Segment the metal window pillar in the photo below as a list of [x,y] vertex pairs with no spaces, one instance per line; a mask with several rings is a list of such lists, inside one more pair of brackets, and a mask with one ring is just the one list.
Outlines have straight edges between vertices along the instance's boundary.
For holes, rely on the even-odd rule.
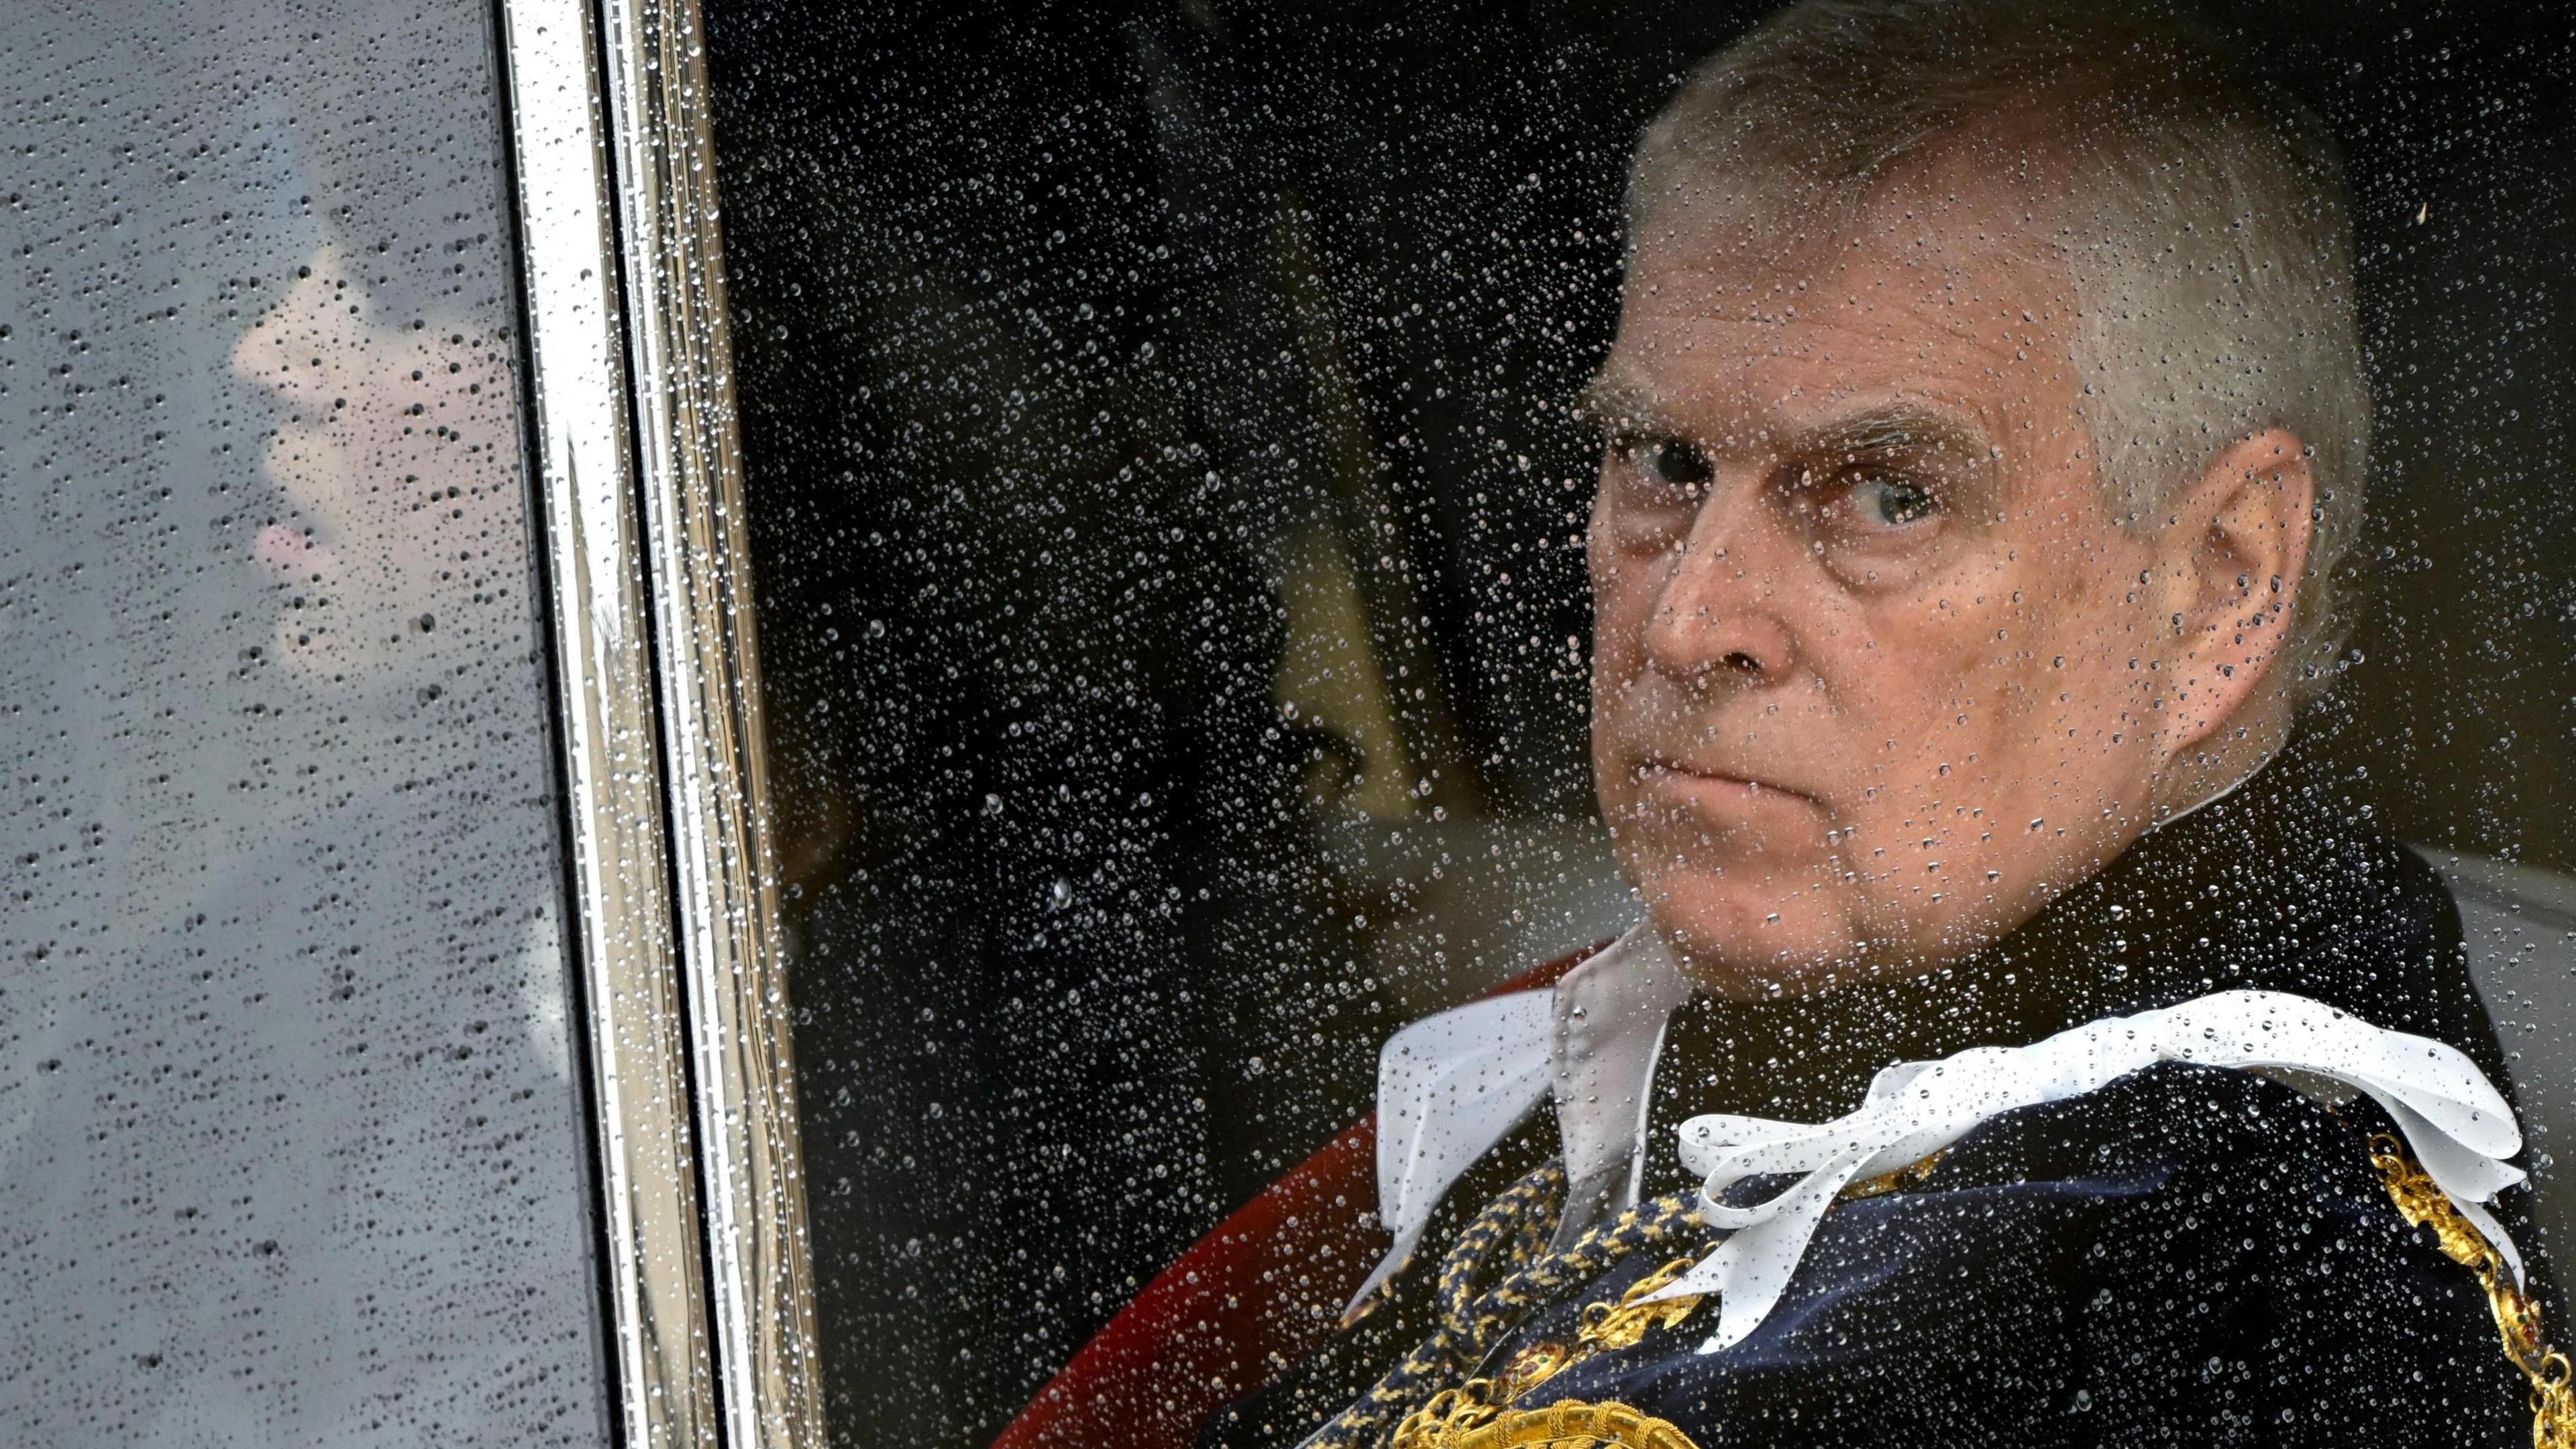
[[695,0],[501,0],[532,391],[533,442],[548,574],[581,972],[585,988],[622,1439],[638,1449],[816,1449],[823,1443],[811,1284],[760,728],[757,655],[703,49]]

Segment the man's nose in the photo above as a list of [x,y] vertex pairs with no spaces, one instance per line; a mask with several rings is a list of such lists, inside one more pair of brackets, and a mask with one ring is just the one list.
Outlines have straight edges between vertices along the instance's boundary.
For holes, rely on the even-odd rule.
[[1700,688],[1727,686],[1761,687],[1784,678],[1795,658],[1795,639],[1779,612],[1777,559],[1760,501],[1740,496],[1712,504],[1696,522],[1659,595],[1643,641],[1648,662],[1661,673]]

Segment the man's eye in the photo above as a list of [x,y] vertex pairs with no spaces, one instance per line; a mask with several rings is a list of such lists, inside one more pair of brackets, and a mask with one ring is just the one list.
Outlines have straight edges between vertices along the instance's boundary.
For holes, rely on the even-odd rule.
[[1918,522],[1933,513],[1938,505],[1931,492],[1918,484],[1900,477],[1867,476],[1855,483],[1848,495],[1852,510],[1863,522],[1876,527],[1902,527]]
[[1658,479],[1671,484],[1704,484],[1713,478],[1713,465],[1707,455],[1696,446],[1680,439],[1664,438],[1647,444],[1648,460]]

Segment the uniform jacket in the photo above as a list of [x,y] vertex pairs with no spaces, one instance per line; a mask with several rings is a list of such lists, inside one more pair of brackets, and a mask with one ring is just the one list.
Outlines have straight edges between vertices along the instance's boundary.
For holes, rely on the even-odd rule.
[[[1264,1261],[1260,1234],[1238,1236],[1237,1265],[1261,1265],[1227,1296],[1273,1306],[1268,1341],[1201,1333],[1208,1388],[1239,1395],[1195,1424],[1208,1449],[1399,1443],[1410,1449],[1537,1443],[1700,1449],[1773,1444],[2522,1444],[2533,1440],[2529,1384],[2506,1352],[2470,1234],[2391,1195],[2414,1169],[2400,1133],[2371,1099],[2252,1072],[2166,1061],[2069,1098],[1998,1113],[1910,1172],[1844,1192],[1823,1216],[1776,1305],[1749,1335],[1708,1353],[1716,1303],[1638,1301],[1723,1238],[1696,1219],[1694,1181],[1673,1148],[1685,1120],[1711,1110],[1815,1123],[1851,1110],[1879,1067],[2035,1041],[2073,1027],[2240,989],[2291,992],[2380,1027],[2446,1042],[2502,1085],[2502,1055],[2467,977],[2455,907],[2429,868],[2349,811],[2320,767],[2286,764],[2156,832],[1998,943],[1937,972],[1789,1001],[1738,1004],[1696,997],[1650,970],[1574,972],[1488,1013],[1551,1011],[1542,1110],[1470,1132],[1472,1162],[1429,1161],[1479,1101],[1528,1088],[1500,1056],[1448,1094],[1447,1129],[1424,1133],[1420,1102],[1381,1101],[1388,1137],[1339,1143],[1342,1198],[1362,1149],[1422,1191],[1388,1196],[1390,1234],[1333,1241],[1299,1219],[1304,1248]],[[1180,1443],[1172,1415],[1118,1411],[1110,1377],[1052,1387],[1059,1403],[1109,1411],[1085,1443]],[[1398,1263],[1349,1329],[1295,1330],[1340,1316],[1330,1290]],[[2544,1334],[2564,1321],[2545,1265],[2531,1261],[2521,1283]],[[1130,1404],[1187,1381],[1181,1354],[1136,1377]],[[2527,1221],[2520,1188],[2496,1204],[2508,1233]],[[1781,1186],[1756,1180],[1731,1189],[1748,1202]],[[1635,989],[1600,995],[1610,974]]]

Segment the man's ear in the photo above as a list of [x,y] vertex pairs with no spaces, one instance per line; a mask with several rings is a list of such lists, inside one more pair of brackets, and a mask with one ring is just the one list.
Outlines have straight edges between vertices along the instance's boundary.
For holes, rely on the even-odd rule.
[[2226,747],[2212,736],[2241,716],[2261,716],[2287,683],[2282,663],[2314,532],[2316,486],[2305,448],[2295,434],[2275,427],[2232,444],[2163,506],[2156,581],[2165,645],[2160,652],[2160,737],[2166,759]]

